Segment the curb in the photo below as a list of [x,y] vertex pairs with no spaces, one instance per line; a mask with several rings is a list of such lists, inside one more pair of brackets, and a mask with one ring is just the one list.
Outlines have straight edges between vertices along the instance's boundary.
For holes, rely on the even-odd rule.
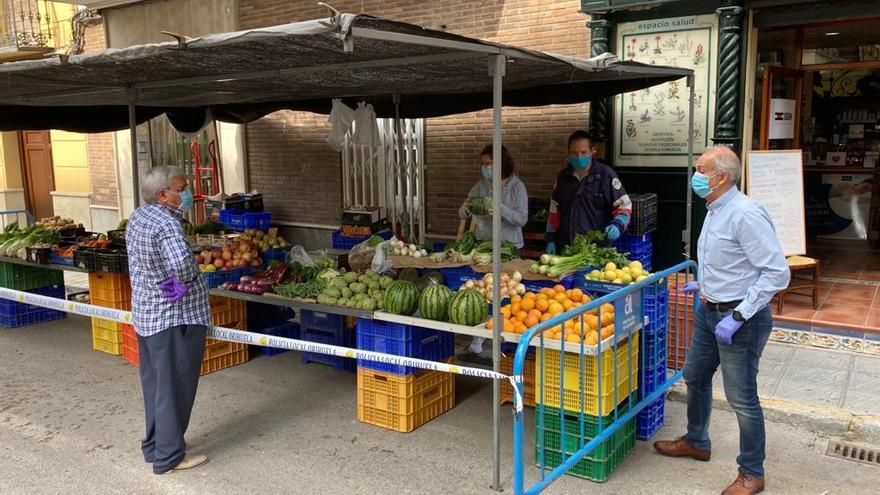
[[[766,420],[784,424],[815,432],[819,437],[834,438],[841,438],[849,441],[873,444],[880,444],[880,416],[872,415],[857,415],[840,408],[805,405],[783,400],[762,397],[760,399]],[[667,395],[669,399],[681,402],[687,402],[686,384],[677,381],[669,390]],[[728,411],[733,410],[725,398],[723,390],[714,389],[713,407]]]

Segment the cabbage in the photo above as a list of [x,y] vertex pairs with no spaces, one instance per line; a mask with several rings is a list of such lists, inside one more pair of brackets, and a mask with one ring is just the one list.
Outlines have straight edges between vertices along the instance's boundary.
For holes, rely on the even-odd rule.
[[467,208],[473,215],[478,216],[484,216],[488,215],[490,210],[492,207],[492,202],[491,198],[487,197],[474,197],[469,200]]

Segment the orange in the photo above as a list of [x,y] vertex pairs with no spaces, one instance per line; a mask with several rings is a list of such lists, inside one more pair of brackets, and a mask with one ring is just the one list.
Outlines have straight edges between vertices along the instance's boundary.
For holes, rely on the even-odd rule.
[[612,313],[607,312],[603,312],[601,315],[601,322],[603,327],[610,324],[614,322],[614,317]]
[[585,319],[586,324],[590,329],[595,330],[598,328],[598,319],[596,315],[589,314],[584,316],[584,321]]
[[568,311],[574,308],[574,303],[570,300],[566,300],[562,302],[563,307],[565,311]]
[[553,299],[561,304],[568,300],[568,297],[564,294],[566,293],[558,293]]
[[540,321],[540,316],[534,316],[536,315],[530,313],[525,322],[527,326],[528,327],[532,327],[538,325]]
[[555,315],[561,314],[564,310],[563,306],[557,302],[553,302],[549,307],[548,310],[550,314]]
[[542,312],[538,310],[534,309],[530,311],[529,312],[529,316],[533,316],[540,321],[541,315],[542,317]]
[[566,342],[570,342],[580,344],[581,340],[581,338],[576,334],[572,333],[567,335],[566,336],[565,338]]
[[584,338],[584,341],[585,345],[596,345],[598,340],[596,332],[590,332],[589,334],[588,332]]
[[572,300],[576,302],[581,302],[584,295],[581,289],[575,289],[568,291],[568,297]]
[[525,299],[534,299],[536,298],[536,294],[532,292],[528,292],[522,297]]
[[503,306],[500,310],[501,314],[506,318],[510,318],[511,316],[511,309],[510,305],[505,305],[507,306]]
[[533,299],[523,299],[520,304],[521,309],[524,311],[528,312],[534,309],[535,307],[535,300]]
[[539,299],[536,303],[536,309],[542,312],[544,312],[548,311],[550,305],[548,301],[546,300]]
[[514,331],[515,326],[513,320],[504,320],[503,328],[503,332],[510,333]]
[[601,312],[603,313],[607,312],[611,314],[615,313],[614,312],[614,307],[611,303],[606,303],[601,305]]
[[514,315],[518,314],[521,310],[521,305],[518,303],[512,303],[511,306],[511,314]]
[[610,337],[614,334],[614,329],[613,325],[609,325],[602,328],[601,333],[601,337],[603,340]]
[[555,315],[553,315],[549,313],[545,313],[547,314],[543,314],[540,319],[540,322],[544,322],[552,318]]
[[486,328],[490,330],[492,330],[494,326],[494,323],[492,319],[490,319],[486,324]]
[[592,302],[592,298],[588,295],[587,294],[583,294],[580,302],[584,304],[586,304],[590,302]]
[[555,340],[562,340],[562,334],[559,332],[554,332],[551,338]]
[[557,293],[565,293],[566,290],[564,286],[558,284],[554,286],[553,290]]
[[527,330],[527,327],[521,322],[517,322],[515,325],[515,333],[522,334]]
[[542,294],[549,298],[549,297],[553,297],[555,295],[555,291],[551,288],[546,288],[546,287],[541,289],[541,294]]
[[518,303],[522,301],[522,297],[520,295],[516,294],[511,297],[511,303]]
[[519,311],[516,315],[516,320],[520,322],[521,322],[525,321],[529,314],[525,311]]

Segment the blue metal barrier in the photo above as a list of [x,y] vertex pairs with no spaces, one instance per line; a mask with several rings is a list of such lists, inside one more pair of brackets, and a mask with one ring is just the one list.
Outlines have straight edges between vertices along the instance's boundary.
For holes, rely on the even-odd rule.
[[[515,354],[513,371],[520,393],[523,393],[523,373],[526,355],[533,339],[539,338],[536,372],[541,379],[536,385],[537,444],[543,448],[535,451],[542,479],[526,490],[524,486],[523,427],[524,412],[514,412],[513,455],[514,459],[513,490],[515,495],[538,494],[612,437],[623,427],[647,406],[662,396],[682,375],[680,367],[690,341],[689,320],[678,303],[668,317],[674,324],[670,326],[669,347],[675,350],[675,355],[667,356],[675,373],[639,401],[634,393],[636,387],[633,366],[638,364],[637,341],[633,336],[641,330],[641,344],[644,344],[644,306],[641,302],[643,288],[667,283],[668,278],[675,281],[676,288],[691,279],[696,263],[687,261],[655,274],[644,280],[593,300],[588,303],[556,316],[529,329],[521,338]],[[547,342],[544,333],[576,318],[576,327],[581,336],[580,343],[565,344],[565,333],[560,346],[553,344],[550,353],[558,352],[559,366],[558,401],[559,419],[559,440],[560,461],[547,473],[545,467],[546,433],[544,426],[545,389],[547,383],[545,349]],[[577,352],[579,392],[576,410],[565,397],[566,356]],[[611,343],[604,343],[601,336],[603,304],[614,304],[616,317],[625,316],[625,322],[615,318],[613,336],[608,337]],[[603,362],[608,358],[602,355],[610,350],[613,372],[610,412],[603,394]],[[566,416],[570,421],[577,416],[577,431],[568,434],[578,434],[577,452],[569,453],[566,447]],[[593,313],[598,321],[598,337],[596,345],[583,343],[585,334],[590,331],[590,325],[584,323]],[[595,380],[596,407],[585,408],[585,384]],[[626,359],[626,388],[622,388],[618,373],[618,358]],[[586,359],[591,359],[595,351],[595,376],[584,376]],[[595,429],[595,434],[587,434],[587,424]],[[688,309],[688,300],[695,300],[692,296],[686,296],[684,307]],[[683,333],[678,327],[680,321],[684,321]],[[621,352],[623,344],[627,346],[628,354]],[[623,400],[618,396],[622,391],[627,394]],[[633,317],[638,324],[632,325]],[[633,300],[639,301],[637,308]],[[639,373],[646,371],[640,367]]]

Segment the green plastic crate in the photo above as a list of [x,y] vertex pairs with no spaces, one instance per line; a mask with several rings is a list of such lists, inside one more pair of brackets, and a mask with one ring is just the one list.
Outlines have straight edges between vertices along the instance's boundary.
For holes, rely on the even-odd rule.
[[64,281],[62,271],[52,269],[28,266],[4,262],[0,262],[0,287],[16,290],[28,290],[40,288],[48,286],[63,285]]
[[[535,410],[536,414],[535,421],[536,431],[543,426],[545,431],[561,432],[560,409],[544,405],[538,405]],[[585,438],[593,438],[614,421],[615,417],[613,412],[602,418],[600,430],[599,423],[599,417],[583,414],[584,430],[583,434]],[[580,423],[581,415],[565,410],[564,418],[565,432],[580,435],[581,431]],[[630,408],[630,398],[633,405],[637,403],[636,392],[627,399],[623,399],[616,409],[618,416],[625,414]],[[543,423],[540,421],[543,415]]]
[[[597,482],[604,482],[608,480],[613,472],[620,466],[625,458],[634,450],[635,442],[636,419],[634,418],[619,430],[628,433],[624,435],[615,434],[610,440],[615,443],[611,446],[610,453],[602,458],[595,458],[591,459],[592,455],[585,457],[565,473],[569,475],[586,479]],[[563,456],[561,452],[547,448],[536,447],[535,452],[536,464],[540,467],[543,460],[544,469],[551,470],[563,463]],[[571,456],[567,454],[566,458]]]
[[[590,442],[596,436],[587,436],[581,437],[578,430],[566,430],[564,441],[561,433],[554,431],[549,431],[545,429],[542,436],[541,430],[536,428],[535,439],[536,449],[542,449],[557,452],[562,452],[561,443],[565,445],[565,452],[570,455],[580,450],[581,446]],[[630,421],[614,433],[610,438],[603,442],[589,453],[586,458],[592,460],[604,460],[614,453],[615,449],[626,441],[627,437],[635,434],[636,424]]]

